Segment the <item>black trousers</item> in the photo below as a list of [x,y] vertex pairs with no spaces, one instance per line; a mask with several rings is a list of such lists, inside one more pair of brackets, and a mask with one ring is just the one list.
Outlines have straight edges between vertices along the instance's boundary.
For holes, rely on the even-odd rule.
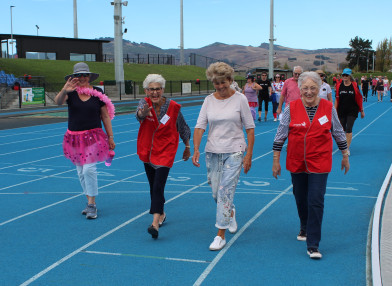
[[160,167],[156,169],[151,166],[150,164],[144,163],[145,171],[149,182],[150,188],[150,195],[151,199],[150,214],[158,213],[162,215],[164,212],[164,202],[165,204],[164,190],[167,179],[170,169],[171,168],[165,167]]

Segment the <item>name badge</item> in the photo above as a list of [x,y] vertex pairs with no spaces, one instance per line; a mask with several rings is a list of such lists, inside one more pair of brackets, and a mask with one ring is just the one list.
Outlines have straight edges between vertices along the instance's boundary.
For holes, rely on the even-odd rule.
[[170,118],[166,113],[162,118],[160,122],[163,124],[166,124],[167,122]]
[[328,122],[329,121],[327,117],[326,116],[325,114],[324,116],[318,119],[320,124],[321,125],[322,125]]

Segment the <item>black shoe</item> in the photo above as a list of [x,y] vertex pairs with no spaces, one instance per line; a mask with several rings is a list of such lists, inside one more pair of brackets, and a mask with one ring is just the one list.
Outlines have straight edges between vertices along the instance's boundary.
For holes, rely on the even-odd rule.
[[163,220],[161,221],[163,222],[159,222],[159,227],[161,227],[166,220],[166,213],[165,216]]
[[261,117],[260,118],[259,116],[258,121],[261,122]]
[[308,254],[310,258],[315,259],[321,259],[322,257],[322,255],[317,248],[308,248],[307,253]]
[[297,240],[302,241],[306,241],[307,235],[305,231],[301,229],[298,235],[297,236]]
[[267,117],[265,117],[264,119],[265,123],[267,121]]
[[151,234],[152,238],[157,239],[158,237],[158,230],[152,225],[151,224],[148,228],[148,233]]

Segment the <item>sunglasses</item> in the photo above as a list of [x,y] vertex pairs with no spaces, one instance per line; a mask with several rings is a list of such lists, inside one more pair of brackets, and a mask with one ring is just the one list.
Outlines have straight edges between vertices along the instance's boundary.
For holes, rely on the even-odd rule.
[[302,74],[300,73],[293,73],[293,75],[300,76]]
[[78,78],[83,77],[87,77],[91,74],[87,73],[76,73],[78,74],[74,74],[73,77]]
[[262,75],[263,77],[268,75],[265,74]]

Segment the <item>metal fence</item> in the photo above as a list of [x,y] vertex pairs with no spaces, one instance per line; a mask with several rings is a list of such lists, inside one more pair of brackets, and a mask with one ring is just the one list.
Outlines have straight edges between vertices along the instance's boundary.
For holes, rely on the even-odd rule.
[[[155,64],[170,65],[174,65],[176,64],[176,60],[175,56],[168,54],[127,54],[123,56],[123,62],[125,63],[142,64]],[[114,55],[110,54],[104,54],[104,62],[114,62]]]
[[[215,91],[213,84],[207,80],[201,80],[193,79],[195,80],[166,81],[166,87],[165,85],[164,95],[168,97],[174,97],[198,95],[206,95]],[[123,101],[136,100],[144,97],[145,95],[142,81],[133,81],[129,80],[125,82],[125,90],[120,90],[117,88],[121,85],[116,85],[115,81],[104,81],[102,86],[97,83],[91,83],[96,86],[101,87],[112,101]],[[15,108],[27,108],[32,106],[26,106],[21,104],[20,96],[21,96],[20,92],[9,87],[4,87],[0,89],[0,109]],[[60,92],[65,82],[57,83],[40,82],[40,85],[36,84],[35,86],[45,87],[45,103],[41,104],[41,106],[46,105],[55,105],[54,99],[58,92]],[[247,80],[237,80],[238,85],[242,88],[245,84]],[[33,106],[40,106],[38,103]]]

